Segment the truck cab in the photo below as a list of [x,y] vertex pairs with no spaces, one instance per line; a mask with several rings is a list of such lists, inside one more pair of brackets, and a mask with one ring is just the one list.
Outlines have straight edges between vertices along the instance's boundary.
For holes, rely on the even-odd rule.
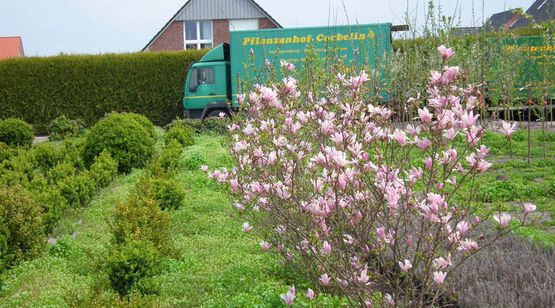
[[232,97],[230,79],[230,49],[228,44],[221,44],[211,50],[202,57],[200,61],[190,65],[185,83],[183,103],[184,109],[184,116],[187,118],[194,118],[203,119],[209,117],[217,117],[223,112],[227,117],[231,117],[232,112],[231,103]]

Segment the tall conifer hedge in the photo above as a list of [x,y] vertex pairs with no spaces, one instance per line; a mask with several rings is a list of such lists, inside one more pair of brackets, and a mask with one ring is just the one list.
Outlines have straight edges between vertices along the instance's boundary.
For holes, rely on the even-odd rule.
[[180,52],[144,53],[93,55],[64,55],[44,58],[36,57],[0,61],[0,119],[13,117],[22,119],[33,125],[38,132],[44,133],[51,120],[63,114],[70,118],[80,118],[90,125],[111,111],[145,114],[154,123],[158,125],[167,124],[180,115],[184,84],[187,69],[189,64],[200,59],[203,55],[203,51],[184,51]]

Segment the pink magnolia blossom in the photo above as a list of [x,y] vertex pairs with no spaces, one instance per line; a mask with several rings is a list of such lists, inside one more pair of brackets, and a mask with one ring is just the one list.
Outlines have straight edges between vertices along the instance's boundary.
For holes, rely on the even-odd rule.
[[440,257],[433,260],[433,263],[435,267],[439,269],[443,269],[447,268],[452,265],[451,255],[449,254],[447,258]]
[[454,55],[454,51],[450,48],[445,47],[447,46],[442,45],[437,48],[443,60],[446,60],[450,58]]
[[322,249],[320,250],[322,254],[322,255],[326,255],[330,254],[330,253],[332,249],[331,245],[326,241],[324,241]]
[[458,250],[460,250],[464,252],[469,252],[478,249],[478,244],[473,240],[469,239],[465,239],[465,240],[459,242],[459,245]]
[[536,205],[535,205],[531,203],[524,203],[523,205],[523,209],[525,213],[530,213],[535,211],[536,209]]
[[281,294],[280,296],[283,300],[287,306],[291,306],[293,303],[296,297],[296,291],[294,286],[293,285],[285,294]]
[[420,120],[424,123],[430,123],[432,119],[432,115],[426,107],[422,108],[424,109],[418,109],[418,112]]
[[310,300],[313,300],[315,297],[315,293],[312,289],[308,288],[305,294],[306,298]]
[[424,164],[426,168],[426,169],[431,170],[433,165],[433,162],[431,157],[426,157],[424,160]]
[[248,222],[244,222],[242,226],[242,228],[243,232],[247,233],[251,231],[253,228]]
[[326,274],[322,274],[319,279],[322,284],[322,285],[326,286],[329,285],[330,281],[331,281],[331,277],[327,276],[329,275],[325,273]]
[[291,72],[295,69],[295,65],[285,60],[281,60],[280,63],[281,67],[286,69],[287,71]]
[[494,220],[499,224],[501,228],[506,228],[508,225],[512,218],[510,214],[504,213],[499,214],[493,215]]
[[398,263],[400,267],[402,272],[408,272],[408,270],[412,268],[412,265],[410,261],[406,259],[405,258],[404,262],[399,261]]
[[459,231],[461,235],[463,235],[469,230],[469,226],[467,222],[463,220],[458,223],[456,227],[457,231]]
[[433,272],[433,279],[436,284],[443,284],[445,279],[448,273],[440,271],[435,271],[437,272]]
[[518,123],[514,122],[512,124],[508,122],[502,121],[502,131],[503,135],[507,137],[507,138],[511,138],[514,132],[516,132],[517,128],[517,124]]
[[262,249],[262,250],[267,251],[271,248],[272,244],[268,242],[264,241],[262,241],[261,240],[260,245]]

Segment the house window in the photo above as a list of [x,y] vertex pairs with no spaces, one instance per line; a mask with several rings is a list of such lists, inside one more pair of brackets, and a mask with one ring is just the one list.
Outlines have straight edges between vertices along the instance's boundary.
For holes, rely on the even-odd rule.
[[212,33],[212,21],[208,20],[202,21],[185,21],[185,32],[184,30],[185,38],[185,49],[197,49],[212,48],[213,44]]

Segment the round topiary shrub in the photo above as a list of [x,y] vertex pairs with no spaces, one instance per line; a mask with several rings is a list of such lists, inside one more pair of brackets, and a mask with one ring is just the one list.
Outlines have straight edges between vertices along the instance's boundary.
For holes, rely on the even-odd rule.
[[195,141],[194,138],[194,129],[191,127],[181,122],[176,122],[176,124],[171,126],[165,135],[165,143],[168,144],[174,140],[180,143],[184,147],[193,145]]
[[121,114],[113,113],[108,115],[93,126],[86,137],[84,152],[84,160],[87,166],[91,166],[96,156],[106,150],[118,163],[118,168],[119,172],[126,173],[130,172],[133,168],[141,168],[145,166],[154,153],[154,148],[155,140],[150,132],[130,114]]
[[1,261],[5,266],[11,266],[15,265],[21,261],[32,259],[40,254],[45,243],[45,238],[43,228],[41,208],[31,197],[27,191],[17,185],[16,187],[0,187],[0,220],[3,221],[3,228],[8,237],[8,252],[4,254],[0,255]]
[[5,143],[11,147],[16,147],[20,146],[25,147],[31,146],[34,139],[34,132],[32,126],[23,121],[18,119],[12,118],[0,121],[0,141]]
[[152,122],[146,117],[143,115],[138,114],[134,113],[122,113],[120,114],[126,117],[127,117],[136,121],[142,126],[146,129],[149,134],[154,139],[156,139],[156,128]]

